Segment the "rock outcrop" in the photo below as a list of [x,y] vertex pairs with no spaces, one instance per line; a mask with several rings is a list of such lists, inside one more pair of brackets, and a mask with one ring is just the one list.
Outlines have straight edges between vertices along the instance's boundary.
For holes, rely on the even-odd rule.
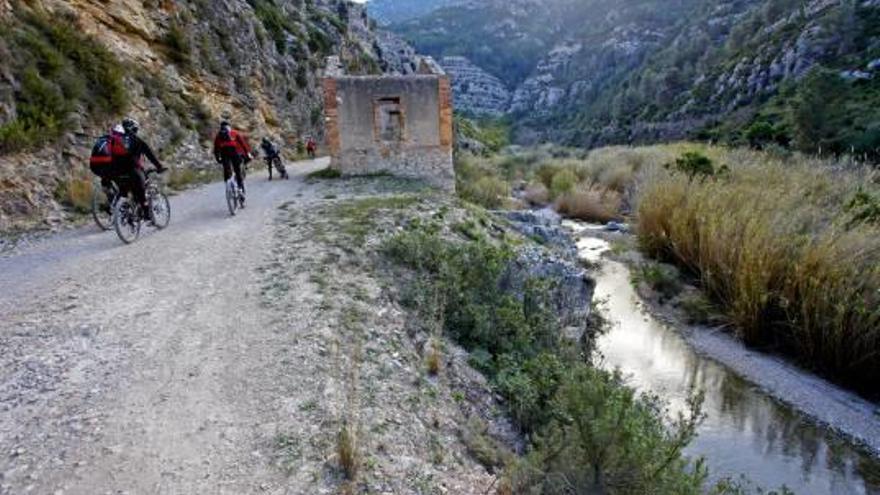
[[502,289],[522,296],[527,291],[526,287],[530,280],[544,280],[552,284],[549,288],[550,303],[561,325],[574,330],[573,336],[579,339],[587,328],[589,321],[595,282],[578,263],[576,245],[562,226],[560,217],[549,209],[538,212],[526,212],[516,211],[504,213],[512,228],[523,235],[540,240],[543,246],[530,246],[520,250],[516,259],[508,268]]
[[507,113],[510,103],[511,97],[510,93],[501,80],[473,64],[465,57],[452,56],[441,58],[440,64],[451,79],[456,111],[477,115],[487,115],[497,117]]

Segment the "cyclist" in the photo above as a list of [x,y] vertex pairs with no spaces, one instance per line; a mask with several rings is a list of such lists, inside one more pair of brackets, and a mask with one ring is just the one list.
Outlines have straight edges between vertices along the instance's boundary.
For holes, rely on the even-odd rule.
[[281,162],[280,150],[274,145],[268,137],[264,137],[261,142],[261,146],[268,169],[269,175],[269,180],[271,181],[273,177],[274,160],[278,160],[278,171],[281,175],[281,179],[286,178],[287,174],[285,168]]
[[310,136],[308,138],[306,147],[309,158],[314,159],[316,156],[317,144],[314,138]]
[[223,165],[224,175],[224,180],[228,182],[234,173],[236,181],[241,191],[243,197],[245,192],[244,177],[242,171],[242,165],[248,162],[252,159],[251,150],[246,138],[240,133],[232,128],[229,122],[224,120],[220,125],[220,129],[215,137],[214,146],[214,155],[217,162]]
[[143,166],[142,160],[145,156],[153,165],[158,173],[163,173],[166,169],[157,158],[148,144],[138,136],[140,126],[138,122],[131,118],[125,118],[121,124],[123,134],[120,139],[114,140],[112,145],[114,166],[120,173],[126,176],[128,185],[131,189],[136,201],[141,205],[141,212],[145,220],[151,220],[151,210],[146,199],[146,176]]

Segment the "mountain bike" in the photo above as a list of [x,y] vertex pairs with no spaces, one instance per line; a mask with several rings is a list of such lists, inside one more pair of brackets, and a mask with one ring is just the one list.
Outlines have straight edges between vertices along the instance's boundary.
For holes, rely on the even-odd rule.
[[[245,206],[245,198],[244,191],[239,186],[234,174],[232,174],[226,184],[226,201],[231,216],[236,216],[236,209],[243,209]],[[244,180],[245,172],[245,166],[242,164],[242,177]]]
[[100,178],[96,178],[93,185],[92,204],[92,216],[96,224],[101,230],[106,231],[113,229],[113,213],[116,202],[119,196],[119,187],[115,181],[110,181],[110,189],[106,189],[102,186]]
[[[129,192],[118,197],[113,212],[113,222],[118,237],[126,244],[131,244],[139,238],[142,230],[142,226],[145,221],[141,206],[133,198]],[[146,196],[149,209],[150,224],[157,229],[161,230],[168,226],[171,216],[170,202],[166,194],[161,191],[159,181],[154,177],[158,173],[154,170],[147,170],[146,175]]]

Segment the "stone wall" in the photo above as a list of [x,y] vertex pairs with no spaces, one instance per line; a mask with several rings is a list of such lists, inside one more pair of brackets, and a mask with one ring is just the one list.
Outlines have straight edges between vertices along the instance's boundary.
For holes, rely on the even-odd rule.
[[452,154],[453,148],[453,120],[450,82],[444,74],[431,73],[402,76],[345,76],[329,70],[324,83],[327,145],[331,156],[331,167],[347,175],[361,175],[379,173],[390,173],[396,176],[421,179],[441,188],[452,190],[455,184]]

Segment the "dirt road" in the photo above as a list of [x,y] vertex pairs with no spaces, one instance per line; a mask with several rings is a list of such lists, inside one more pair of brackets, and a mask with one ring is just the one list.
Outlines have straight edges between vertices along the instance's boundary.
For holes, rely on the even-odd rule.
[[327,164],[319,160],[294,166],[292,180],[268,182],[262,173],[249,178],[249,207],[231,219],[224,205],[223,184],[213,184],[172,198],[173,220],[167,231],[148,233],[136,244],[124,247],[113,233],[103,233],[91,226],[58,235],[0,259],[0,494],[193,493],[248,493],[269,491],[277,475],[266,461],[281,410],[282,369],[268,362],[280,334],[271,330],[270,314],[259,310],[256,268],[269,246],[272,220],[280,203],[307,199],[311,193],[303,175]]

